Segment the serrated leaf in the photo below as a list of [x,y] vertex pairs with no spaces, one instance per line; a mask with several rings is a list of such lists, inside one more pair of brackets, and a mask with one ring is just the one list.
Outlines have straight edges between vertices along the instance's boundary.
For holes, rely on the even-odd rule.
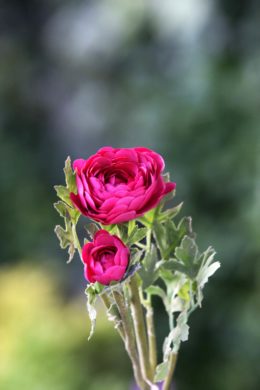
[[68,156],[65,162],[65,166],[63,170],[64,170],[66,184],[69,191],[70,192],[74,192],[74,194],[77,190],[76,181],[76,176],[72,169],[71,164],[71,160],[69,156]]
[[161,202],[158,206],[152,209],[146,213],[145,212],[144,216],[139,218],[138,220],[145,226],[149,228],[152,228],[153,224],[156,219],[156,218],[160,212],[161,208],[162,210],[162,206]]
[[58,197],[63,201],[69,205],[72,205],[72,203],[70,199],[70,191],[65,186],[59,185],[55,185],[54,188],[56,192]]
[[97,293],[95,290],[95,289],[94,285],[90,284],[87,288],[86,290],[87,300],[87,309],[91,323],[91,327],[90,332],[88,339],[89,341],[92,336],[93,336],[95,328],[97,313],[95,307],[95,305]]
[[131,245],[132,245],[139,242],[146,237],[147,232],[147,228],[145,227],[143,228],[139,228],[135,229],[128,239],[128,243]]
[[63,228],[59,225],[56,226],[54,230],[58,238],[60,243],[60,247],[65,250],[68,246],[69,247],[68,252],[69,256],[68,263],[73,259],[75,252],[74,240],[72,230],[71,223],[66,220],[66,225],[65,229]]
[[158,286],[156,285],[152,285],[150,286],[146,289],[146,293],[151,296],[154,295],[159,296],[163,301],[166,297],[166,294],[164,290]]
[[186,341],[188,340],[189,332],[189,327],[187,324],[188,316],[186,311],[182,311],[179,315],[177,319],[176,325],[165,340],[164,343],[163,348],[164,356],[164,360],[166,360],[171,352],[177,353],[179,349],[181,342]]
[[165,257],[166,251],[168,247],[167,237],[166,230],[164,224],[160,223],[157,221],[155,221],[153,227],[154,234],[156,242],[160,250],[161,255],[164,259]]
[[113,303],[109,308],[107,311],[107,316],[109,321],[113,322],[115,326],[114,326],[116,330],[120,325],[121,325],[122,321],[120,317],[120,315],[116,304]]
[[85,226],[85,228],[91,239],[93,239],[95,235],[99,230],[99,229],[98,225],[93,222],[90,223]]
[[159,262],[158,266],[160,269],[160,271],[164,270],[168,270],[174,272],[176,271],[179,272],[186,274],[188,273],[187,267],[181,263],[174,259],[170,259],[165,261],[163,260],[160,264]]
[[158,270],[156,270],[156,265],[157,259],[158,261],[156,248],[153,244],[150,251],[146,253],[144,258],[142,262],[142,267],[139,272],[139,274],[142,280],[143,285],[143,289],[145,289],[148,287],[158,278],[159,274]]
[[168,360],[164,362],[163,362],[158,365],[157,365],[155,374],[154,379],[155,384],[157,382],[164,381],[168,373],[169,365],[169,360]]
[[70,244],[72,240],[71,233],[70,231],[66,230],[59,225],[57,225],[54,230],[60,242],[60,245],[62,249],[65,249]]
[[59,201],[55,203],[54,202],[54,207],[57,211],[61,217],[66,218],[68,216],[67,207],[66,209],[66,204],[64,202],[60,201]]
[[186,235],[194,239],[195,235],[192,231],[191,221],[192,223],[191,217],[184,217],[180,222],[176,228],[175,224],[172,221],[168,219],[163,223],[156,222],[154,225],[154,232],[156,241],[160,249],[161,254],[164,259],[168,259],[174,255],[175,250],[180,244],[184,236]]
[[128,236],[130,237],[133,232],[135,229],[136,227],[137,229],[136,222],[135,220],[130,220],[128,223]]
[[196,261],[198,257],[198,248],[195,241],[191,238],[187,236],[184,236],[180,246],[175,249],[175,255],[178,260],[187,266],[192,266]]
[[201,307],[201,304],[203,297],[202,291],[204,287],[204,286],[208,281],[209,277],[211,277],[216,271],[220,266],[220,262],[216,262],[212,263],[213,260],[215,255],[215,251],[210,247],[201,255],[202,260],[201,263],[196,279],[197,285],[197,297],[198,303]]
[[163,222],[167,220],[172,219],[176,216],[177,216],[181,209],[182,208],[183,202],[178,205],[172,208],[170,208],[163,212],[159,215],[157,220],[160,222]]
[[73,208],[66,203],[62,201],[57,201],[59,202],[54,203],[54,208],[56,209],[60,216],[64,218],[65,219],[69,217],[70,217],[74,224],[76,224],[80,215],[80,213],[77,209]]
[[210,277],[215,273],[218,268],[220,268],[220,262],[214,262],[214,263],[210,265],[206,268],[202,268],[202,269],[199,273],[197,278],[198,282],[198,284],[202,289],[204,286],[208,281],[209,277]]

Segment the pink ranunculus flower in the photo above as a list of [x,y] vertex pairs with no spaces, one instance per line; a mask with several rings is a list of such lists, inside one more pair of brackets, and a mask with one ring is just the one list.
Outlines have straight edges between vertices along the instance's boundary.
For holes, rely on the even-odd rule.
[[97,282],[106,285],[113,281],[121,281],[129,264],[130,252],[129,248],[115,235],[111,235],[105,230],[99,230],[95,235],[93,242],[85,244],[82,250],[82,258],[85,265],[85,276],[88,281],[92,283]]
[[103,147],[97,153],[86,160],[80,159],[74,161],[73,166],[76,173],[77,194],[71,193],[70,196],[73,203],[84,215],[92,219],[105,225],[120,223],[135,219],[156,206],[164,196],[175,188],[176,184],[171,182],[166,183],[161,175],[164,168],[164,162],[163,157],[151,150],[143,147],[129,148],[121,148]]

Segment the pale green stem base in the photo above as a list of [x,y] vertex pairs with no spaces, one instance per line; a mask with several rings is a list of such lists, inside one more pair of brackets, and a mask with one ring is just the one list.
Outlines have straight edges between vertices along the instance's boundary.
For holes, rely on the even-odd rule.
[[146,383],[151,383],[153,379],[150,367],[148,355],[148,351],[147,338],[143,310],[141,303],[139,293],[138,284],[135,274],[131,279],[129,283],[130,295],[130,300],[131,310],[135,332],[137,347],[142,375]]
[[166,379],[165,379],[162,390],[169,390],[171,385],[172,379],[176,365],[177,359],[177,354],[173,353],[171,353],[169,357],[169,368]]

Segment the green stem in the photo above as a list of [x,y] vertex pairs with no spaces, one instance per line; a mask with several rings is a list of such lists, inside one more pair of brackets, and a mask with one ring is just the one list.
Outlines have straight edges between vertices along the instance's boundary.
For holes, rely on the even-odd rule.
[[152,376],[154,376],[157,364],[157,354],[156,337],[154,325],[154,312],[153,308],[151,304],[151,299],[150,296],[146,302],[146,318],[147,330],[148,340],[149,356],[149,360],[152,373]]
[[148,229],[146,239],[146,246],[147,252],[149,252],[151,248],[151,242],[152,234],[152,230],[150,229]]
[[142,374],[147,384],[152,382],[152,374],[150,369],[148,352],[147,337],[145,329],[145,324],[143,312],[140,299],[138,285],[135,274],[130,280],[129,284],[130,292],[130,302],[135,332],[137,346]]
[[140,369],[138,357],[136,349],[135,340],[134,334],[130,318],[129,313],[125,304],[124,298],[122,296],[118,291],[114,291],[113,294],[116,303],[122,320],[124,331],[124,341],[126,350],[129,356],[132,363],[134,373],[136,381],[139,387],[144,390],[150,389],[145,385]]
[[177,359],[177,354],[172,352],[169,357],[169,367],[167,375],[165,380],[163,386],[162,390],[169,390],[171,385],[172,379],[176,365]]

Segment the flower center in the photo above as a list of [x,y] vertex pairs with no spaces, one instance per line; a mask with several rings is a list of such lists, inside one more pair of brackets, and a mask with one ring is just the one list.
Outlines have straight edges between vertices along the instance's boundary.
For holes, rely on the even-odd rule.
[[99,261],[104,271],[108,269],[109,268],[114,265],[114,258],[115,254],[114,251],[110,250],[111,251],[105,251],[101,253],[100,252]]
[[111,172],[107,172],[104,177],[105,181],[106,184],[110,184],[114,186],[116,186],[122,184],[127,184],[128,180],[128,178],[125,172],[121,171],[115,171]]

